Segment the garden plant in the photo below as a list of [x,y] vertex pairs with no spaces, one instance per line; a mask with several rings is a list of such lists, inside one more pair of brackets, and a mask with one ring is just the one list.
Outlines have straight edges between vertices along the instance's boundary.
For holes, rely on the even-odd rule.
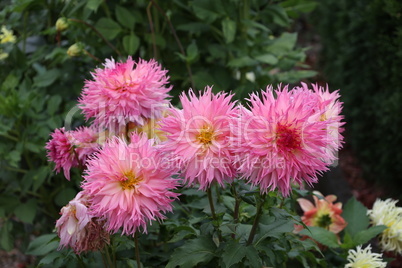
[[293,28],[298,17],[313,10],[318,3],[308,0],[266,1],[172,1],[53,1],[26,0],[1,2],[0,66],[1,70],[0,123],[0,247],[8,251],[18,246],[26,255],[35,256],[33,266],[50,267],[386,267],[388,261],[382,252],[402,253],[401,210],[394,199],[378,200],[370,210],[354,198],[343,204],[332,194],[325,196],[313,188],[321,176],[337,163],[338,153],[345,142],[342,135],[345,125],[339,91],[309,80],[317,74],[304,63],[306,48],[297,47],[297,34]]

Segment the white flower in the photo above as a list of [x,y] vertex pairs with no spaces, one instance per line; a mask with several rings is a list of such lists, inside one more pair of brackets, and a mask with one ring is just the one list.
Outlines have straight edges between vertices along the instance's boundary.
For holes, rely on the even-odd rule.
[[387,263],[382,261],[382,254],[376,253],[372,253],[371,250],[371,245],[369,245],[364,249],[363,250],[360,244],[355,251],[352,249],[348,251],[348,255],[347,259],[350,263],[346,264],[344,268],[385,268],[387,264]]
[[367,211],[367,213],[371,220],[372,225],[384,225],[388,227],[388,228],[384,230],[380,236],[380,245],[383,251],[392,251],[396,252],[400,254],[402,253],[402,208],[396,206],[397,200],[388,199],[384,201],[377,199],[374,204],[372,209]]

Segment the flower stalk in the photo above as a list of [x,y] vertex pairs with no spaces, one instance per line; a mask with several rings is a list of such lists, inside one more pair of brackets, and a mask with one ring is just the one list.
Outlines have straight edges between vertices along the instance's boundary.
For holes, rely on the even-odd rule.
[[263,206],[265,202],[265,199],[266,195],[264,194],[262,195],[260,195],[260,202],[258,203],[257,210],[252,227],[247,242],[247,246],[252,244],[253,241],[256,233],[259,222],[262,212]]

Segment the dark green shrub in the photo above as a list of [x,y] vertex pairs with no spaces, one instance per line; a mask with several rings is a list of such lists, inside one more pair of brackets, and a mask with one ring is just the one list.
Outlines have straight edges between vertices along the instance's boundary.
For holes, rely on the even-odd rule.
[[402,2],[395,0],[362,0],[352,1],[324,0],[316,12],[314,18],[314,22],[321,37],[322,47],[321,63],[327,80],[332,88],[340,88],[345,108],[347,142],[351,144],[363,165],[366,178],[373,180],[388,188],[392,193],[397,194],[400,190],[400,181],[402,170],[402,153],[400,149],[402,145],[402,87],[401,83],[402,65]]

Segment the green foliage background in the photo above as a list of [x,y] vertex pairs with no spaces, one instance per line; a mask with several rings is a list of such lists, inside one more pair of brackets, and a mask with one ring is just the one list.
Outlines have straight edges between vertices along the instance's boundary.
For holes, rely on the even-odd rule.
[[365,172],[364,177],[378,183],[400,199],[402,166],[402,147],[402,82],[401,78],[402,70],[402,2],[397,0],[360,0],[354,1],[340,0],[324,0],[315,12],[314,22],[321,37],[322,49],[322,66],[327,80],[333,88],[340,88],[344,103],[347,126],[346,127],[347,143],[351,145],[361,161]]

